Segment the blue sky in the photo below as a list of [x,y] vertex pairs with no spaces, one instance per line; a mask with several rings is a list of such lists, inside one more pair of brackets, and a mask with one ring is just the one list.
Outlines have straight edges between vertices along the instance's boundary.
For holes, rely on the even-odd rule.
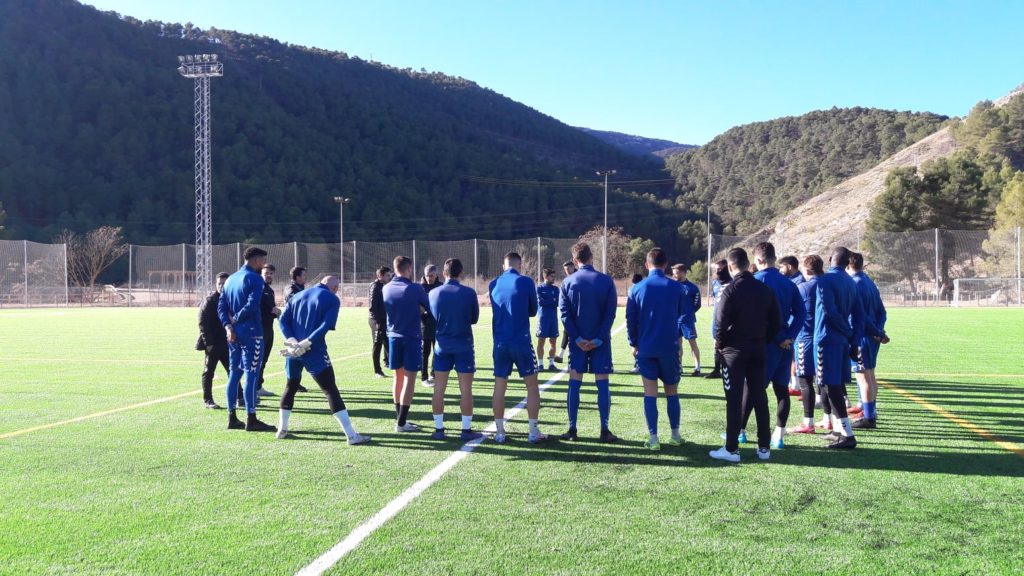
[[1024,21],[1024,1],[747,1],[473,0],[365,1],[175,0],[86,0],[90,5],[138,17],[266,35],[287,42],[335,50],[395,66],[434,71],[465,77],[569,124],[701,144],[735,125],[838,106],[864,106],[964,116],[979,99],[996,99],[1024,81],[1020,23]]

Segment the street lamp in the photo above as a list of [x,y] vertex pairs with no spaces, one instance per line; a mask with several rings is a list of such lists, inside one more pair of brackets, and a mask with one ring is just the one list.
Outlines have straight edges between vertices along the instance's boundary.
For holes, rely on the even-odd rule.
[[344,303],[344,294],[343,290],[344,282],[344,261],[343,254],[344,250],[343,221],[343,213],[344,205],[348,204],[351,200],[349,197],[335,196],[334,200],[339,206],[339,296],[342,307]]
[[597,171],[596,174],[604,177],[604,215],[603,238],[602,272],[607,273],[607,256],[608,238],[607,234],[608,230],[608,176],[616,174],[616,170],[612,169],[611,170]]

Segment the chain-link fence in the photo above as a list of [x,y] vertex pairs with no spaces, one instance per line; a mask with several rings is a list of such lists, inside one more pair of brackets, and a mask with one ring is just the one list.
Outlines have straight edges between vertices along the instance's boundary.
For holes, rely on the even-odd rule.
[[[850,234],[813,250],[826,258],[833,247],[841,244],[864,253],[868,271],[877,283],[887,303],[901,305],[1021,305],[1021,231],[1019,227],[992,231],[931,230],[915,232]],[[64,244],[52,245],[21,241],[0,241],[0,307],[59,305],[187,306],[196,304],[210,287],[197,291],[195,276],[195,246],[187,244],[160,246],[130,246],[127,254],[110,267],[98,286],[80,287],[69,284]],[[369,287],[379,266],[391,266],[395,256],[403,255],[412,258],[418,279],[427,264],[441,266],[447,258],[460,258],[464,266],[464,283],[484,295],[491,280],[501,273],[503,256],[513,250],[523,257],[523,273],[539,278],[544,268],[552,268],[561,279],[563,262],[571,258],[571,247],[578,239],[537,237],[511,240],[410,241],[385,243],[354,241],[340,245],[293,242],[258,246],[268,252],[268,261],[277,268],[275,289],[280,299],[290,279],[288,273],[293,266],[306,267],[307,283],[315,283],[328,274],[340,276],[346,305],[365,305]],[[788,255],[785,236],[767,233],[749,236],[709,235],[708,259],[718,261],[734,246],[751,250],[759,241],[772,241],[779,256]],[[213,272],[234,272],[242,265],[242,255],[249,244],[238,243],[213,246]],[[961,279],[988,279],[988,282],[956,282]],[[812,252],[806,249],[793,255],[801,258]]]

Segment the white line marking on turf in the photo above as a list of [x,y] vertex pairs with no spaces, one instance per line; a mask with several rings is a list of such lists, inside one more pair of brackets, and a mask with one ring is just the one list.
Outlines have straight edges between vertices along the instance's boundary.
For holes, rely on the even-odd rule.
[[[319,576],[334,566],[346,555],[357,547],[368,537],[384,524],[395,516],[457,464],[468,456],[487,438],[497,430],[493,421],[484,431],[487,436],[468,442],[455,452],[450,455],[368,520],[358,526],[341,541],[308,565],[297,572],[295,576]],[[539,387],[540,394],[568,373],[568,368],[564,368]],[[511,420],[526,407],[526,397],[514,407],[506,412],[506,420]],[[612,332],[612,337],[626,327],[624,323]]]
[[[84,421],[135,409],[173,401],[202,393],[201,389],[187,392],[168,397],[160,398],[104,411],[89,414],[69,419],[0,434],[0,440],[6,439],[38,431],[50,429],[60,426]],[[371,352],[365,352],[337,359],[339,361],[367,355]],[[214,387],[213,389],[224,389],[227,384]],[[276,376],[283,374],[283,370],[269,375]]]

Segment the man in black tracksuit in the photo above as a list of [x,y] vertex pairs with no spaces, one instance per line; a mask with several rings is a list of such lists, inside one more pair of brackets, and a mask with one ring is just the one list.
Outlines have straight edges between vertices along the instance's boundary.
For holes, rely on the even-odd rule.
[[742,418],[745,389],[756,416],[758,433],[758,457],[766,461],[770,455],[771,428],[765,382],[765,359],[766,343],[774,337],[780,328],[779,304],[771,289],[757,280],[749,270],[749,260],[745,250],[737,248],[728,252],[727,261],[733,281],[721,291],[715,317],[715,345],[723,360],[723,384],[727,402],[726,415],[727,421],[725,446],[710,453],[713,458],[739,463],[738,437]]
[[373,364],[375,375],[381,378],[386,377],[381,368],[380,356],[383,348],[384,360],[386,365],[388,361],[387,332],[387,316],[383,296],[383,287],[391,280],[392,272],[390,268],[383,266],[376,271],[376,280],[370,285],[369,298],[369,316],[368,321],[371,332],[373,345],[372,350]]
[[[422,339],[422,355],[421,384],[431,388],[434,384],[433,371],[429,369],[429,361],[433,352],[433,346],[435,342],[437,324],[429,309],[421,311]],[[436,265],[430,264],[424,268],[424,275],[420,283],[427,295],[433,290],[444,285],[438,278]]]
[[263,335],[263,348],[266,353],[262,354],[260,374],[257,385],[257,398],[265,396],[274,396],[272,392],[263,388],[265,368],[273,350],[274,338],[274,320],[280,315],[281,311],[276,305],[276,293],[271,287],[276,269],[273,265],[268,263],[264,265],[261,271],[264,282],[264,288],[260,304]]
[[229,370],[228,363],[229,357],[226,333],[217,314],[218,301],[225,282],[229,275],[222,271],[216,278],[216,290],[207,296],[199,311],[199,327],[200,333],[197,343],[196,348],[205,352],[204,368],[201,379],[204,406],[209,409],[221,409],[215,402],[212,397],[212,382],[218,362],[222,365],[226,371]]

